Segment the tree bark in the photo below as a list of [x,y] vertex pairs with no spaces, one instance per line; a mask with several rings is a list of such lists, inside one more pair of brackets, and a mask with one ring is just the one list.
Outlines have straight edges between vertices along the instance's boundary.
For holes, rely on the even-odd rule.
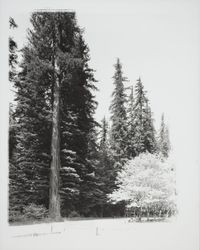
[[147,208],[147,221],[149,221],[149,208]]
[[139,211],[139,217],[138,215],[139,222],[141,222],[142,214],[142,208],[140,206]]
[[58,77],[56,71],[56,66],[55,68],[54,86],[53,101],[53,112],[52,131],[51,152],[51,157],[52,157],[51,161],[50,174],[50,181],[49,202],[49,217],[57,221],[60,217],[60,205],[59,186],[59,182],[60,160],[60,140],[59,119],[59,113],[60,91],[60,85]]

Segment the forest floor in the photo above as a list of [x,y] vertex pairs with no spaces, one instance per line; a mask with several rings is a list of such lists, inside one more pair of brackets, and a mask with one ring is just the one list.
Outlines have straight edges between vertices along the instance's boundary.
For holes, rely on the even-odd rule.
[[191,244],[193,244],[192,238],[188,237],[188,231],[184,228],[185,225],[176,219],[171,221],[159,222],[145,222],[141,223],[133,222],[129,222],[129,218],[100,219],[73,221],[68,220],[63,222],[17,226],[8,226],[6,234],[6,239],[4,236],[4,242],[0,243],[0,245],[3,244],[1,249],[12,250],[30,250],[34,249],[63,250],[96,250],[94,249],[103,250],[109,250],[113,249],[118,250],[196,250],[197,248]]

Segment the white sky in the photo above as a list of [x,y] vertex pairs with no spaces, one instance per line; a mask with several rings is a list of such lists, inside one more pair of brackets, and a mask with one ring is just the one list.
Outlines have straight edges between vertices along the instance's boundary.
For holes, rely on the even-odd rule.
[[[20,48],[24,41],[26,29],[28,25],[28,13],[38,8],[71,9],[77,12],[78,25],[85,28],[85,39],[89,46],[91,58],[91,66],[96,70],[95,77],[99,80],[97,98],[99,105],[96,116],[99,122],[105,114],[107,116],[113,89],[112,78],[114,71],[113,65],[119,56],[123,65],[123,71],[130,81],[127,85],[134,84],[140,75],[148,94],[155,119],[159,125],[161,113],[164,112],[170,128],[170,135],[178,165],[177,176],[179,177],[180,195],[183,199],[186,214],[198,205],[199,200],[193,194],[197,195],[199,168],[199,155],[200,101],[200,71],[200,1],[196,0],[110,0],[60,1],[43,0],[25,1],[6,1],[0,0],[0,8],[1,34],[6,35],[1,38],[5,48],[4,56],[0,58],[3,73],[0,77],[6,82],[8,69],[5,63],[7,52],[6,46],[8,34],[7,21],[8,16],[12,15],[20,27],[14,33]],[[5,91],[2,87],[2,92],[7,96]]]

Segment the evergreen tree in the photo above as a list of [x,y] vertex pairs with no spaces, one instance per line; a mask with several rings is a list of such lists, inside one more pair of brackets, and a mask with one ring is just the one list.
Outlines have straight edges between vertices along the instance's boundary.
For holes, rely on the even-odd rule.
[[128,119],[128,157],[131,158],[135,157],[136,153],[135,150],[134,139],[135,135],[134,120],[134,100],[133,87],[131,87],[131,91],[128,102],[128,107],[127,112],[128,116],[127,121]]
[[[21,174],[18,178],[21,178],[20,184],[21,188],[18,194],[20,200],[20,204],[22,207],[31,203],[48,205],[48,182],[50,158],[51,123],[51,109],[45,100],[44,82],[42,79],[44,72],[40,71],[40,65],[36,62],[37,58],[28,48],[25,48],[23,52],[24,59],[21,66],[22,70],[18,75],[18,81],[15,82],[15,86],[17,90],[17,98],[16,96],[17,106],[15,111],[15,115],[17,123],[17,136],[16,159],[16,165]],[[33,68],[34,61],[35,64]]]
[[[77,25],[74,13],[59,13],[37,12],[32,14],[31,21],[33,28],[28,33],[29,44],[22,49],[23,59],[21,65],[21,71],[18,75],[18,81],[14,82],[17,90],[17,107],[15,113],[17,120],[18,131],[17,140],[17,153],[16,157],[17,167],[21,173],[22,181],[19,182],[23,189],[19,193],[19,200],[22,207],[30,203],[43,204],[49,208],[49,215],[53,218],[60,218],[60,200],[62,212],[67,214],[76,207],[79,201],[79,196],[81,192],[81,183],[86,183],[85,177],[92,172],[92,162],[87,161],[88,147],[90,139],[89,135],[91,130],[96,126],[93,117],[96,106],[92,92],[95,88],[94,83],[93,71],[88,66],[89,57],[88,52],[88,48],[82,37],[82,32]],[[83,200],[88,192],[82,192]]]
[[147,99],[146,107],[146,111],[145,109],[146,115],[146,117],[144,125],[144,131],[145,129],[144,137],[145,147],[148,152],[153,154],[154,153],[156,152],[157,148],[156,138],[155,133],[156,133],[154,125],[154,121],[152,115],[151,108],[150,108],[148,100]]
[[158,141],[158,149],[161,154],[166,158],[169,156],[170,148],[171,150],[169,136],[169,132],[168,128],[165,123],[164,118],[164,114],[162,114],[161,118],[161,122],[159,134]]
[[16,122],[12,105],[10,103],[9,110],[9,219],[16,213],[19,208],[18,196],[19,186],[19,177],[20,173],[16,167],[15,159],[16,157],[16,148],[17,142],[16,137],[17,129]]
[[155,130],[153,124],[152,115],[151,110],[149,106],[149,102],[146,96],[146,92],[140,78],[137,81],[135,89],[136,95],[134,109],[134,126],[133,124],[134,130],[134,142],[135,154],[137,155],[143,152],[147,151],[151,153],[155,151],[156,146],[155,135]]
[[115,73],[113,78],[114,82],[115,88],[112,94],[112,102],[110,107],[111,113],[111,123],[112,121],[110,137],[111,143],[111,148],[113,152],[115,159],[117,165],[121,165],[125,159],[127,155],[127,119],[125,106],[126,102],[126,96],[124,87],[124,83],[127,79],[123,76],[122,67],[122,66],[119,59],[117,59],[117,63],[114,65],[115,69]]
[[105,116],[101,122],[101,126],[99,136],[100,134],[99,141],[99,151],[98,155],[99,159],[99,164],[97,170],[97,175],[100,180],[101,180],[101,188],[102,192],[101,201],[99,208],[100,212],[100,216],[111,216],[112,214],[112,208],[110,204],[108,204],[107,195],[108,194],[112,192],[115,186],[115,171],[113,170],[114,162],[113,156],[112,156],[110,148],[109,139],[109,128],[107,120],[106,121]]
[[[79,177],[79,196],[74,197],[72,204],[73,207],[80,213],[86,212],[88,215],[91,205],[89,201],[92,203],[92,192],[95,188],[91,188],[92,177],[95,172],[96,165],[95,158],[96,151],[95,130],[97,125],[93,117],[97,104],[94,98],[93,92],[97,90],[94,84],[96,82],[93,75],[93,70],[89,68],[88,64],[89,58],[89,50],[83,39],[82,32],[80,29],[79,32],[76,36],[75,50],[74,51],[77,58],[79,58],[80,62],[78,68],[76,63],[75,67],[71,68],[71,77],[67,85],[63,85],[61,92],[62,99],[61,118],[62,139],[61,143],[66,151],[66,146],[75,153],[73,163],[73,167],[76,171]],[[66,144],[65,147],[62,142]],[[91,197],[88,201],[89,196]],[[93,180],[95,183],[95,178]]]
[[144,88],[140,78],[137,81],[135,88],[136,96],[134,111],[135,114],[134,119],[134,125],[135,133],[134,142],[135,150],[137,155],[145,151],[146,151],[144,141],[144,119],[145,115],[144,110],[146,103],[147,100],[145,94]]
[[[13,39],[12,37],[9,37],[9,80],[12,84],[15,80],[16,76],[17,56],[16,52],[17,48],[17,44]],[[9,160],[12,160],[13,152],[15,148],[16,144],[16,129],[14,115],[14,108],[12,104],[10,104],[9,107]],[[17,28],[17,25],[12,17],[9,18],[9,23],[10,29]]]
[[[16,164],[16,157],[17,135],[17,124],[15,114],[15,110],[14,105],[10,103],[9,106],[9,143],[8,141],[9,147],[9,219],[16,214],[16,212],[20,209],[20,205],[18,195],[19,190],[20,192],[20,178],[21,174],[19,170],[17,169]],[[18,62],[17,59],[18,59],[17,54],[17,44],[12,37],[9,37],[9,81],[13,84],[16,80],[17,79],[16,68]],[[11,16],[9,19],[9,25],[10,29],[18,28],[17,27],[17,25],[15,21]]]
[[101,133],[100,138],[100,147],[102,151],[105,151],[108,147],[108,123],[105,117],[102,120],[101,130],[100,135]]
[[[15,69],[15,68],[17,64],[17,44],[13,38],[11,37],[9,37],[9,69],[10,67],[9,74],[9,79],[11,82],[14,81],[14,78],[16,74]],[[18,28],[17,27],[17,25],[15,21],[11,16],[9,19],[9,25],[10,29]]]
[[99,141],[99,149],[100,165],[101,169],[100,171],[105,173],[104,171],[106,166],[110,165],[109,164],[109,150],[108,133],[108,123],[105,117],[104,117],[101,122],[100,136]]
[[87,169],[86,168],[85,174],[83,178],[83,182],[81,183],[80,196],[79,210],[82,216],[100,216],[101,211],[100,211],[99,207],[100,207],[104,198],[104,195],[102,187],[104,181],[100,178],[98,169],[99,165],[99,160],[98,156],[99,152],[99,147],[97,143],[97,132],[95,128],[91,130],[89,134],[88,149],[86,161],[86,165]]

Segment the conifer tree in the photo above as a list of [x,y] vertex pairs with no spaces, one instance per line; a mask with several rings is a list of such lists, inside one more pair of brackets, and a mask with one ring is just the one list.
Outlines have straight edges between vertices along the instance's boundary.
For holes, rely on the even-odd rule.
[[125,106],[126,102],[126,96],[124,87],[124,83],[127,79],[123,76],[122,67],[122,66],[119,59],[117,59],[117,61],[115,65],[114,64],[115,69],[115,73],[113,78],[115,87],[113,92],[112,95],[112,102],[110,107],[111,115],[111,123],[112,121],[111,128],[110,136],[111,144],[111,148],[113,151],[114,156],[116,160],[116,164],[120,164],[124,161],[127,156],[127,119]]
[[161,122],[159,134],[158,141],[158,149],[161,154],[166,158],[170,155],[169,154],[171,147],[170,148],[169,132],[168,127],[166,126],[164,118],[164,114],[162,114],[161,118]]
[[[17,123],[15,115],[15,108],[14,106],[11,102],[9,105],[9,143],[8,141],[9,147],[9,220],[15,215],[20,208],[19,196],[18,194],[20,193],[21,173],[16,166],[16,157],[17,135]],[[14,83],[17,79],[16,67],[18,63],[17,50],[18,49],[17,44],[11,35],[9,38],[9,80],[12,85],[14,84]],[[17,27],[17,25],[15,21],[11,16],[9,19],[9,25],[10,29],[18,28]]]
[[135,157],[136,153],[135,154],[134,138],[135,134],[134,121],[134,100],[133,85],[131,88],[131,91],[128,102],[128,107],[127,112],[128,116],[127,120],[128,120],[127,124],[128,128],[128,157],[131,158]]
[[22,207],[29,204],[29,203],[42,204],[48,207],[48,182],[50,158],[51,121],[51,108],[44,98],[45,94],[44,80],[42,78],[44,73],[41,69],[39,64],[38,64],[36,55],[27,47],[23,51],[24,58],[21,67],[21,71],[18,75],[18,80],[14,83],[17,90],[15,117],[17,121],[17,136],[16,159],[16,163],[18,170],[22,173],[18,177],[22,176],[21,185],[21,189],[19,190],[20,202]]
[[102,186],[104,181],[100,178],[98,169],[99,167],[99,160],[98,155],[99,151],[99,147],[97,143],[97,132],[95,128],[94,128],[90,131],[89,135],[87,154],[86,162],[86,166],[85,173],[83,177],[83,181],[81,184],[80,193],[80,197],[79,210],[82,216],[100,216],[101,211],[100,211],[99,207],[100,207],[103,201],[104,197]]
[[[9,37],[9,69],[10,67],[9,74],[9,79],[11,82],[14,81],[14,78],[16,74],[15,69],[17,62],[17,52],[16,54],[17,50],[17,44],[13,38],[11,37]],[[9,25],[10,29],[13,29],[18,27],[15,21],[11,16],[9,19]]]
[[104,117],[101,122],[100,136],[99,141],[99,150],[100,166],[99,171],[103,173],[105,170],[105,169],[109,164],[109,157],[110,159],[109,150],[108,135],[108,123],[105,117]]
[[99,134],[99,163],[97,171],[97,174],[102,183],[101,188],[101,189],[103,193],[100,206],[100,212],[101,216],[105,215],[109,216],[112,214],[110,210],[112,209],[110,204],[108,204],[107,199],[107,194],[111,193],[113,190],[115,186],[115,171],[113,170],[114,162],[113,156],[112,156],[110,148],[109,139],[109,126],[107,121],[105,117],[104,117],[101,122],[101,126]]
[[145,133],[144,132],[145,147],[148,152],[153,154],[154,153],[156,152],[157,148],[156,137],[156,133],[154,125],[154,122],[150,106],[149,105],[149,101],[147,100],[145,112],[146,112],[146,117],[144,125]]
[[[89,213],[90,207],[94,206],[88,202],[93,203],[92,198],[93,197],[92,192],[95,188],[91,188],[92,177],[95,172],[96,164],[95,160],[97,151],[96,146],[95,131],[97,124],[94,120],[93,116],[97,105],[93,94],[97,89],[94,84],[96,82],[94,78],[93,70],[88,67],[89,55],[89,50],[83,38],[83,35],[80,29],[76,36],[76,40],[74,52],[76,56],[80,60],[80,64],[74,66],[71,70],[71,77],[67,85],[63,85],[61,92],[62,100],[61,117],[61,128],[63,131],[61,136],[62,140],[61,144],[66,148],[62,143],[62,142],[69,146],[67,147],[74,152],[73,168],[75,169],[79,177],[79,196],[74,197],[72,206],[80,213],[83,211]],[[93,178],[94,183],[97,181]],[[89,196],[91,197],[88,201]]]
[[[28,34],[29,44],[22,49],[23,59],[21,65],[21,71],[18,75],[18,80],[14,83],[17,90],[17,107],[15,113],[19,130],[17,137],[17,153],[16,157],[17,167],[21,172],[22,180],[19,184],[25,189],[19,192],[19,199],[22,207],[30,203],[42,204],[49,208],[49,216],[54,219],[60,218],[60,205],[63,212],[67,214],[77,206],[81,190],[80,183],[85,183],[85,176],[92,172],[92,163],[87,161],[88,147],[90,139],[89,135],[91,130],[96,126],[93,117],[96,105],[92,91],[95,90],[93,72],[88,65],[89,57],[88,52],[88,48],[82,37],[82,32],[77,25],[74,13],[44,12],[37,12],[32,14],[31,21],[33,27]],[[82,192],[83,200],[87,192]]]
[[136,95],[135,99],[134,112],[134,146],[136,155],[147,151],[151,153],[155,151],[156,146],[155,135],[155,130],[153,124],[152,115],[151,110],[149,106],[149,102],[146,96],[146,92],[140,78],[137,81],[135,88]]
[[102,150],[106,150],[106,149],[108,146],[108,123],[104,115],[104,118],[102,120],[100,140],[100,147]]
[[[17,57],[17,53],[16,55],[17,49],[17,44],[12,37],[9,37],[9,80],[12,84],[15,81],[16,75]],[[16,144],[16,130],[13,106],[11,103],[9,106],[9,159],[11,162],[12,158],[13,152],[15,148]],[[9,20],[9,25],[10,29],[18,28],[17,27],[17,25],[12,17],[10,17]]]
[[137,81],[135,88],[136,97],[135,101],[134,112],[134,131],[135,129],[134,143],[135,151],[137,155],[142,152],[146,151],[144,141],[144,119],[145,115],[144,110],[147,100],[145,94],[144,88],[140,78]]

